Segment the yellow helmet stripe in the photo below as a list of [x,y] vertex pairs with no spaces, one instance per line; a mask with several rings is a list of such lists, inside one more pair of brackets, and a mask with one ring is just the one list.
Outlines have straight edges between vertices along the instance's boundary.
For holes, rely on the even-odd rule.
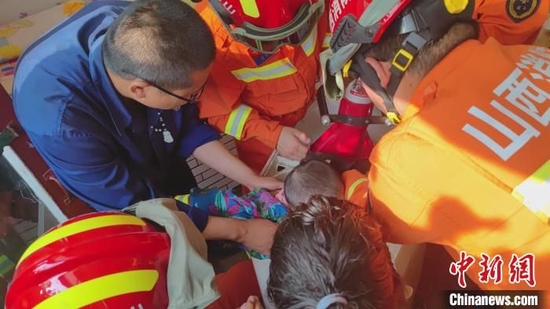
[[33,308],[35,309],[80,308],[113,297],[133,293],[149,291],[155,286],[159,276],[158,270],[135,270],[112,274],[97,278],[78,284],[48,298]]
[[361,178],[357,180],[348,188],[346,199],[349,200],[352,196],[354,192],[358,185],[360,185],[360,184],[368,181],[367,178]]
[[241,6],[243,10],[244,13],[250,17],[257,18],[260,16],[259,10],[257,6],[257,4],[255,0],[240,0]]
[[67,237],[87,231],[100,228],[113,226],[126,225],[135,225],[144,226],[145,222],[139,218],[121,213],[122,214],[115,214],[89,218],[63,226],[46,234],[39,238],[33,243],[32,243],[19,260],[18,265],[31,254],[44,247],[63,238]]

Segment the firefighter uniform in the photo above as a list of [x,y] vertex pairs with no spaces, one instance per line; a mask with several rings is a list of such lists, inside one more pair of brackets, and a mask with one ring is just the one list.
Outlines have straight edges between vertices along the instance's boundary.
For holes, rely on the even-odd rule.
[[276,145],[283,126],[294,126],[305,114],[316,93],[316,84],[319,68],[319,53],[323,46],[327,47],[330,37],[328,33],[328,19],[326,14],[320,17],[317,25],[303,43],[297,47],[284,46],[267,58],[258,60],[262,56],[254,53],[245,45],[233,39],[214,11],[208,6],[198,6],[197,9],[209,25],[214,35],[217,53],[210,76],[199,104],[201,118],[206,118],[210,124],[222,132],[236,138],[239,157],[255,171],[260,172]]

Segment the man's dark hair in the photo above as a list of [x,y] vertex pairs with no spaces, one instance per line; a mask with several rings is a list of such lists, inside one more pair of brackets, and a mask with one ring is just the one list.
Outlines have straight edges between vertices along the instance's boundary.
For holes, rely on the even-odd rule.
[[306,203],[313,195],[321,195],[329,197],[343,198],[344,186],[340,176],[328,163],[316,160],[311,160],[302,162],[296,167],[286,176],[284,184],[284,193],[286,201],[292,206],[302,203]]
[[271,251],[270,276],[268,282],[268,296],[277,308],[296,309],[315,308],[323,297],[330,294],[340,294],[349,304],[334,304],[328,307],[332,309],[353,308],[393,309],[402,307],[404,303],[402,283],[393,266],[389,250],[384,240],[380,224],[363,209],[346,201],[314,195],[307,204],[301,204],[292,209],[277,229]]
[[[477,38],[479,31],[477,24],[473,22],[468,23],[464,22],[460,22],[454,24],[441,38],[434,40],[431,44],[427,45],[417,54],[408,71],[412,74],[420,76],[424,76],[452,50],[459,45],[467,40]],[[401,46],[408,34],[403,34],[398,36],[388,37],[383,37],[381,41],[366,51],[365,56],[371,57],[380,61],[391,61]]]
[[130,5],[116,20],[107,31],[102,47],[104,62],[107,68],[115,74],[127,79],[140,78],[166,89],[175,90],[192,86],[191,73],[200,70],[206,69],[213,61],[216,50],[212,34],[207,24],[193,8],[179,0],[138,0]]

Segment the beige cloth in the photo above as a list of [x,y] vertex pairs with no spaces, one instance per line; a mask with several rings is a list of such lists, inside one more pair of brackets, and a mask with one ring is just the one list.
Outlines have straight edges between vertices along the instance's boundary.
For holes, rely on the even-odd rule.
[[167,276],[167,285],[170,309],[185,309],[204,308],[220,297],[216,289],[214,280],[215,274],[213,267],[207,260],[207,245],[201,233],[186,214],[177,210],[175,199],[160,198],[141,202],[129,207],[138,217],[148,219],[164,227],[170,238],[171,242],[170,257]]

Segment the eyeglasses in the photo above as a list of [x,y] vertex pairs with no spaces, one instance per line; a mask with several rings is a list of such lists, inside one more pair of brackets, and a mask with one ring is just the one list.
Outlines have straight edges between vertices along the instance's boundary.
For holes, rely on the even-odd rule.
[[183,97],[176,94],[164,88],[159,86],[154,83],[146,81],[158,89],[167,94],[179,99],[188,103],[196,103],[202,94],[204,90],[205,85],[203,84],[200,89],[199,89],[188,98]]

